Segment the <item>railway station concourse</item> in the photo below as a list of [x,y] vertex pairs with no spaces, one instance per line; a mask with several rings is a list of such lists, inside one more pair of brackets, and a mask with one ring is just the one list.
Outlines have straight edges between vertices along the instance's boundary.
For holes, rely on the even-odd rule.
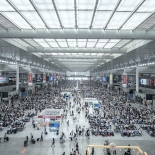
[[[0,0],[0,138],[0,155],[7,155],[31,154],[36,155],[73,155],[77,154],[86,155],[104,155],[108,154],[129,155],[155,155],[155,142],[154,138],[155,134],[155,73],[155,0],[46,0]],[[53,145],[53,137],[55,141],[55,146]],[[94,103],[89,100],[95,99]],[[93,104],[99,106],[94,108]],[[46,115],[43,115],[43,109]],[[83,136],[78,134],[82,132]]]

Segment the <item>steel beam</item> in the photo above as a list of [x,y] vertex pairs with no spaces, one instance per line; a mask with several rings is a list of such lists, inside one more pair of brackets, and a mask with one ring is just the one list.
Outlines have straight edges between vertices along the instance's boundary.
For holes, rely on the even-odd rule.
[[29,52],[33,53],[37,53],[38,51],[38,53],[43,52],[48,54],[49,53],[104,53],[102,54],[106,53],[110,54],[112,53],[119,54],[123,54],[127,51],[124,49],[103,49],[87,48],[88,49],[82,48],[50,48],[38,49],[38,48],[36,49],[28,47],[29,48],[27,48]]
[[54,55],[55,56],[49,55],[44,55],[40,57],[45,58],[52,58],[65,59],[112,59],[115,57],[111,56],[101,56],[103,57],[99,56],[83,56],[85,57],[77,56],[70,56],[72,57],[68,56],[64,56],[66,57],[62,56]]
[[48,39],[148,39],[155,39],[155,31],[149,31],[147,32],[143,30],[138,31],[126,30],[119,30],[121,31],[115,30],[97,30],[91,29],[93,30],[85,29],[66,29],[60,30],[62,29],[58,29],[42,30],[44,29],[26,30],[22,29],[21,31],[19,30],[7,30],[9,31],[1,30],[0,33],[0,38],[22,38],[26,39],[24,38]]
[[31,24],[22,14],[17,8],[16,6],[12,4],[9,0],[6,0],[18,13],[30,26],[34,29],[35,29]]
[[120,30],[127,22],[133,15],[141,6],[146,0],[145,0],[141,1],[141,2],[134,10],[125,21],[124,23],[123,21],[123,23],[119,28],[118,30]]
[[109,19],[104,28],[105,29],[106,29],[113,16],[116,11],[122,0],[119,0],[114,9],[112,12],[112,13]]

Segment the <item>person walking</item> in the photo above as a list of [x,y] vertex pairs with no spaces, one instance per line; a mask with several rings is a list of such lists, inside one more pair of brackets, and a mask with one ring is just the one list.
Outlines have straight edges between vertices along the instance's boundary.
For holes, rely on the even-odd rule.
[[76,150],[78,153],[79,155],[79,150],[78,141],[76,144]]
[[43,141],[43,133],[42,131],[40,141]]
[[55,148],[55,139],[53,138],[51,147],[53,147],[54,146]]

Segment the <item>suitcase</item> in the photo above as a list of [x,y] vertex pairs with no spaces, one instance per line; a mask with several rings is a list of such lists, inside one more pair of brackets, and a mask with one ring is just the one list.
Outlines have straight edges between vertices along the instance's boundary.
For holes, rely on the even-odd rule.
[[9,141],[9,137],[5,138],[8,140],[6,141]]
[[27,146],[27,141],[24,141],[24,147]]

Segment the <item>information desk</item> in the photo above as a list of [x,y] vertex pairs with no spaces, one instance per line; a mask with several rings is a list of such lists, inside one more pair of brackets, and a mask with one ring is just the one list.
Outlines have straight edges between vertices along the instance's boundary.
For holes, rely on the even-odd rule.
[[62,109],[46,109],[42,111],[38,116],[38,118],[44,118],[55,119],[56,120],[61,118],[61,115],[63,111]]
[[49,131],[51,132],[55,132],[59,129],[60,125],[60,121],[57,120],[53,121],[51,120],[49,123]]
[[84,98],[84,104],[86,102],[91,103],[95,104],[93,103],[98,103],[98,100],[95,98]]

